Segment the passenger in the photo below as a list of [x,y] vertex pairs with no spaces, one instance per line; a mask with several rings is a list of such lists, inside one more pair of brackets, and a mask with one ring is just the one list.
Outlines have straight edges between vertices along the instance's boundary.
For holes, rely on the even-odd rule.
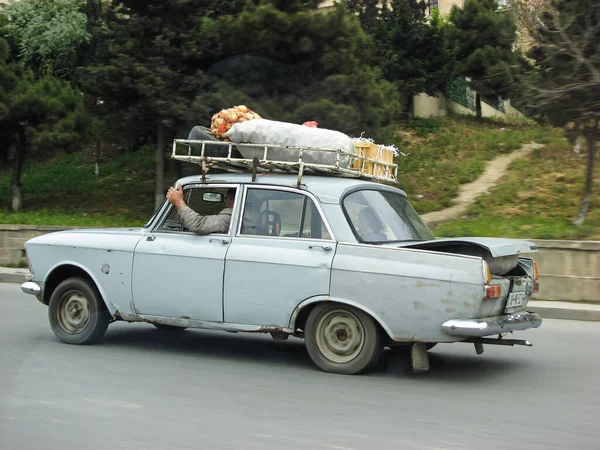
[[388,240],[387,236],[383,231],[383,225],[379,219],[375,215],[372,209],[368,207],[364,207],[359,213],[358,218],[358,233],[361,239],[365,242],[380,242]]
[[226,198],[226,208],[221,211],[218,215],[208,215],[204,216],[197,213],[187,206],[183,198],[183,189],[181,185],[177,185],[177,189],[170,187],[166,195],[167,200],[177,208],[179,216],[186,228],[195,233],[202,235],[213,233],[227,233],[229,230],[235,197],[236,189],[232,188],[227,191]]

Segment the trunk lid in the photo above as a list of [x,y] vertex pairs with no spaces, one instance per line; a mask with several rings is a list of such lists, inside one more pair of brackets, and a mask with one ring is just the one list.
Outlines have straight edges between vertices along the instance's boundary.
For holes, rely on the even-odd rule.
[[424,241],[401,242],[394,245],[401,248],[411,248],[466,255],[482,257],[488,264],[492,273],[498,275],[505,275],[517,266],[519,256],[526,254],[537,252],[537,247],[535,243],[527,241],[514,239],[479,237],[468,237],[464,238],[446,238]]
[[537,246],[532,242],[522,240],[501,238],[475,237],[468,237],[464,238],[444,238],[426,241],[399,243],[395,245],[401,247],[416,248],[436,251],[441,248],[468,247],[479,247],[488,251],[492,257],[498,257],[518,255],[537,252]]

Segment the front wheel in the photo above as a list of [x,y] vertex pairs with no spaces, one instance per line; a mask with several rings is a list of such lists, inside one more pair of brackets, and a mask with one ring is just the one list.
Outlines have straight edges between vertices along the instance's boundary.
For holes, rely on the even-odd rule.
[[59,339],[68,344],[90,344],[102,337],[106,330],[110,321],[110,314],[107,309],[96,286],[83,278],[75,277],[66,280],[59,284],[52,294],[49,303],[49,319],[52,330]]
[[316,306],[309,314],[305,328],[305,337],[307,350],[314,363],[323,371],[342,374],[356,374],[366,371],[377,363],[383,351],[383,346],[379,330],[374,320],[367,314],[362,311],[347,305],[332,303],[323,303]]

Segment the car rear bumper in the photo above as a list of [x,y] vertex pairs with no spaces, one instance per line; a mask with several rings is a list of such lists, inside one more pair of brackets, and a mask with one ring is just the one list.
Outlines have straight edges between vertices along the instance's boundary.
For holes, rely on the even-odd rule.
[[458,319],[448,320],[442,324],[442,330],[451,335],[458,336],[480,337],[539,327],[542,323],[542,319],[538,314],[527,312],[516,313],[493,317],[478,319],[466,319],[468,320]]

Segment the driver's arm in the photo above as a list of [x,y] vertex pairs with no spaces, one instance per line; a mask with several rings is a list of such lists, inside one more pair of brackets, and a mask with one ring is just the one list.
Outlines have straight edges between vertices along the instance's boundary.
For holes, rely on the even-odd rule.
[[218,215],[203,216],[194,211],[186,205],[179,210],[178,213],[184,224],[189,230],[198,234],[223,233],[227,233],[229,229],[229,225],[231,220],[231,213],[224,210]]

